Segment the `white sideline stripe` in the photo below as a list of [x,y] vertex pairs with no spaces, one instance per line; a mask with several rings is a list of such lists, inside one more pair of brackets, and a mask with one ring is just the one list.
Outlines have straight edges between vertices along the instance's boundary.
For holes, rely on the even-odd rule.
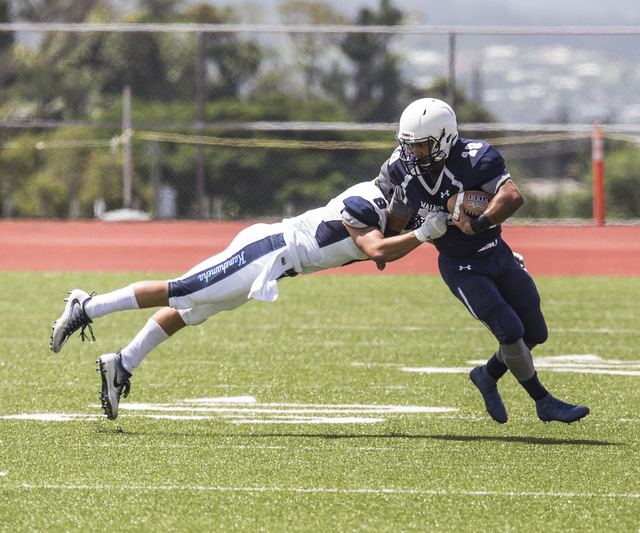
[[399,370],[406,372],[413,372],[434,374],[435,373],[463,373],[468,374],[473,367],[453,367],[449,368],[443,367],[404,367]]
[[[568,355],[535,357],[534,362],[537,369],[552,372],[581,373],[588,374],[640,376],[640,361],[607,360],[593,354],[586,354],[582,355]],[[431,374],[440,373],[468,373],[472,367],[485,364],[487,360],[472,360],[466,362],[471,367],[403,367],[399,370],[406,372],[414,372]],[[352,365],[366,365],[362,363],[352,363]]]
[[[398,409],[438,409],[440,408],[427,407],[403,406],[376,404],[310,404],[288,403],[256,403],[255,405],[259,407],[283,407],[306,408],[315,408],[350,409],[352,408],[374,410],[381,410],[385,411],[390,410],[394,411]],[[181,400],[181,402],[202,403],[207,403],[207,399],[196,399],[192,400]]]
[[[83,421],[97,421],[106,419],[104,415],[54,413],[45,414],[21,414],[0,416],[0,420],[5,419],[64,422]],[[200,415],[158,415],[146,414],[140,415],[148,418],[182,420],[219,420],[219,417]],[[242,419],[236,418],[232,415],[222,416],[228,419],[230,423],[278,423],[278,417],[259,419]],[[455,416],[445,415],[438,418],[474,421],[485,423],[487,418],[475,416]],[[320,423],[315,421],[321,419],[308,417],[302,422],[302,417],[292,417],[288,419],[284,419],[281,423]],[[640,423],[640,419],[625,418],[619,419],[608,419],[608,422],[623,423]],[[333,418],[324,418],[325,423],[330,420],[340,423],[345,420],[356,420],[356,417],[337,417]],[[362,423],[379,422],[387,419],[361,418]],[[137,415],[123,414],[118,418],[131,418]],[[456,413],[459,409],[449,408],[443,408]],[[535,417],[530,420],[537,420]],[[240,420],[250,420],[246,422]]]
[[[636,371],[632,370],[612,370],[583,368],[561,367],[548,367],[544,365],[536,365],[536,369],[551,372],[580,373],[589,374],[614,375],[635,376],[640,376],[640,370]],[[431,374],[442,373],[469,373],[472,367],[465,368],[461,367],[453,368],[431,367],[403,367],[400,371]]]
[[189,399],[185,399],[180,402],[187,403],[203,403],[207,404],[212,403],[222,403],[245,404],[256,404],[256,398],[252,396],[236,396],[234,397],[219,397],[211,398]]
[[[121,410],[128,410],[132,414],[123,414],[122,417],[140,416],[157,419],[178,420],[216,420],[224,419],[233,424],[346,424],[352,423],[369,424],[386,421],[380,416],[394,414],[445,413],[458,412],[457,408],[423,406],[375,405],[357,404],[338,404],[332,405],[318,404],[270,403],[257,403],[253,396],[235,396],[234,397],[204,398],[180,400],[173,404],[125,403],[120,405]],[[65,422],[76,421],[95,421],[105,418],[97,414],[33,413],[0,416],[0,419],[9,419]],[[91,405],[92,408],[101,409],[101,405]]]
[[0,484],[0,488],[7,489],[21,489],[78,490],[131,490],[138,491],[142,490],[155,491],[207,491],[230,492],[279,492],[302,493],[368,494],[407,494],[445,496],[490,496],[521,497],[579,498],[636,499],[640,498],[640,493],[625,493],[621,494],[609,493],[576,493],[572,492],[488,491],[441,490],[399,489],[374,489],[370,488],[356,489],[312,488],[255,487],[231,487],[188,485],[179,486],[165,485],[154,486],[134,485],[118,485],[114,486],[106,485],[57,485],[47,484],[37,485],[24,483],[14,485]]
[[593,333],[614,334],[618,334],[622,333],[627,334],[636,334],[640,333],[640,329],[621,329],[599,328],[592,329],[586,328],[549,328],[549,332],[560,333]]
[[0,419],[36,420],[41,421],[58,421],[62,422],[77,421],[89,421],[98,420],[103,417],[98,415],[78,414],[50,413],[37,413],[35,414],[21,414],[0,416]]
[[[278,419],[261,419],[255,418],[230,420],[231,423],[238,424],[320,424],[324,423],[337,424],[360,423],[377,423],[386,421],[386,419],[376,418],[364,418],[350,417],[334,418],[320,417],[316,418],[304,417],[295,417],[291,417]],[[218,417],[200,415],[197,416],[159,415],[142,415],[148,418],[158,419],[181,420],[214,420]]]
[[432,413],[455,412],[458,408],[419,406],[355,406],[351,409],[346,406],[315,406],[318,408],[297,408],[306,406],[295,404],[256,404],[260,405],[273,405],[277,407],[296,407],[292,409],[263,408],[259,407],[255,408],[199,407],[185,407],[177,405],[163,404],[131,403],[120,404],[120,408],[135,411],[155,411],[188,412],[237,413],[255,413],[280,415],[284,413],[288,415],[307,414],[359,414],[368,413],[375,414],[398,413]]
[[367,424],[385,422],[387,419],[377,418],[359,418],[355,417],[335,418],[325,418],[327,417],[296,419],[295,417],[291,419],[248,419],[234,420],[233,424],[253,424],[257,423],[264,424],[321,424],[325,423],[334,424],[367,423]]

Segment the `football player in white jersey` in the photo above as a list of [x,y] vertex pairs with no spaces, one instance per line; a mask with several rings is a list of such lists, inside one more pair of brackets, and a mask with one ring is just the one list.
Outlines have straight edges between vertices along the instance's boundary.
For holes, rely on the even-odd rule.
[[51,350],[59,353],[71,334],[80,329],[83,341],[86,327],[93,334],[90,324],[97,319],[118,311],[160,307],[129,345],[117,352],[101,355],[97,362],[102,379],[100,397],[104,411],[109,419],[117,418],[120,395],[128,396],[132,372],[155,347],[186,326],[196,326],[219,312],[234,309],[250,300],[274,301],[278,295],[277,281],[281,278],[320,271],[370,259],[375,261],[379,270],[384,269],[386,263],[400,259],[423,243],[441,237],[447,230],[445,213],[432,213],[416,230],[384,239],[388,216],[387,211],[393,188],[383,177],[372,181],[354,185],[322,207],[274,224],[256,224],[241,231],[226,250],[204,261],[179,278],[171,280],[141,281],[103,295],[90,294],[80,289],[70,291],[63,313],[54,325],[51,340]]

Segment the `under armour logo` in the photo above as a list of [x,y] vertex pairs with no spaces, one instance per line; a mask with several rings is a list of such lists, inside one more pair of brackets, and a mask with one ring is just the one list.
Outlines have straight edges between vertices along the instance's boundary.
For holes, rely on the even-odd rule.
[[443,199],[448,196],[450,196],[449,190],[445,190],[447,191],[441,192],[441,199]]
[[287,264],[286,259],[287,258],[282,257],[281,260],[282,265],[285,266]]
[[466,270],[471,270],[471,265],[464,266],[460,265],[459,266],[459,271]]

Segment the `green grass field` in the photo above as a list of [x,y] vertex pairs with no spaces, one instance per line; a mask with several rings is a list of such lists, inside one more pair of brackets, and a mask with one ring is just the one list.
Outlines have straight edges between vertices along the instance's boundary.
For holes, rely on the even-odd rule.
[[95,322],[96,343],[81,342],[76,333],[59,355],[48,350],[51,326],[62,311],[67,290],[77,287],[102,293],[150,276],[135,274],[3,273],[0,312],[0,531],[287,531],[339,531],[638,532],[640,528],[640,305],[640,279],[574,278],[537,278],[550,331],[549,342],[533,351],[541,380],[557,398],[590,406],[592,414],[578,425],[544,424],[536,418],[535,405],[509,374],[500,383],[510,421],[501,426],[487,416],[480,396],[468,380],[468,370],[492,354],[496,345],[492,335],[455,300],[438,276],[312,276],[283,280],[277,303],[253,302],[181,332],[150,355],[133,376],[131,391],[116,421],[107,421],[98,405],[99,378],[94,361],[103,353],[125,346],[153,311],[126,312]]

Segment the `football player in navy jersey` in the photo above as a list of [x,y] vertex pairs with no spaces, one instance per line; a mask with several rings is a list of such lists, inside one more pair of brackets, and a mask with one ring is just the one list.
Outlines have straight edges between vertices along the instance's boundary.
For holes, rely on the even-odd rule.
[[531,353],[533,347],[546,341],[548,332],[540,306],[540,297],[531,276],[519,263],[501,235],[501,224],[514,214],[524,202],[506,167],[502,155],[487,142],[458,137],[456,117],[451,107],[438,99],[425,98],[413,102],[402,112],[396,136],[399,146],[381,168],[380,178],[393,182],[395,190],[389,209],[389,233],[401,232],[411,220],[420,220],[438,213],[448,213],[447,200],[462,190],[481,190],[493,197],[484,213],[476,218],[471,218],[461,210],[459,218],[451,221],[445,234],[433,242],[439,253],[438,263],[441,276],[451,291],[467,308],[472,316],[486,325],[499,342],[499,348],[486,364],[471,370],[470,379],[482,394],[487,411],[496,422],[505,423],[509,417],[497,387],[497,381],[509,370],[536,403],[537,416],[546,423],[555,420],[567,423],[575,422],[590,413],[587,407],[565,403],[553,397],[538,380]]
[[97,362],[102,378],[100,397],[104,411],[109,419],[116,419],[121,394],[128,395],[132,372],[153,349],[187,325],[196,326],[220,312],[234,309],[251,300],[274,301],[278,295],[278,280],[300,274],[306,274],[370,259],[375,261],[379,270],[384,269],[386,263],[399,259],[424,242],[432,242],[446,232],[446,217],[444,213],[431,213],[415,231],[384,239],[388,216],[388,205],[393,189],[390,181],[381,176],[374,180],[354,185],[322,207],[274,224],[255,224],[241,231],[226,250],[204,261],[179,278],[172,280],[141,281],[103,295],[90,294],[80,289],[70,290],[62,316],[55,322],[51,339],[51,350],[59,353],[71,334],[80,329],[82,340],[87,327],[93,336],[90,323],[113,312],[160,307],[134,339],[122,350],[100,356]]

